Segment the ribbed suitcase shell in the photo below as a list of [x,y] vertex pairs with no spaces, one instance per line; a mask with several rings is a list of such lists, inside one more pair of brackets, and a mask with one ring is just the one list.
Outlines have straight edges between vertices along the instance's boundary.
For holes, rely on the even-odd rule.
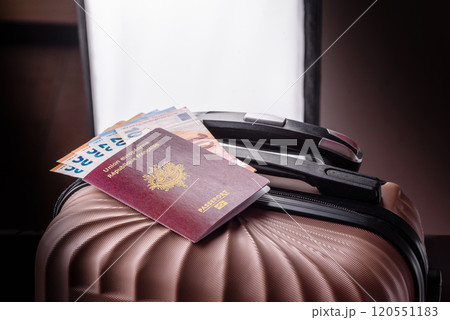
[[[249,208],[215,232],[197,244],[193,244],[93,187],[89,186],[76,191],[65,203],[61,211],[48,227],[39,245],[36,260],[36,301],[374,301],[414,301],[414,280],[407,264],[400,253],[388,242],[371,232],[350,226],[255,208]],[[382,187],[383,199],[382,205],[407,221],[423,241],[423,234],[418,212],[396,184],[388,183]]]

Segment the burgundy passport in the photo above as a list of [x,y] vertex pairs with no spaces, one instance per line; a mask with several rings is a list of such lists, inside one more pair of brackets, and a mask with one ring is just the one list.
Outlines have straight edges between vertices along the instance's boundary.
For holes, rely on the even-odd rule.
[[99,165],[83,179],[106,193],[193,242],[197,242],[243,210],[269,190],[267,179],[246,169],[234,164],[163,129],[157,128],[140,138]]

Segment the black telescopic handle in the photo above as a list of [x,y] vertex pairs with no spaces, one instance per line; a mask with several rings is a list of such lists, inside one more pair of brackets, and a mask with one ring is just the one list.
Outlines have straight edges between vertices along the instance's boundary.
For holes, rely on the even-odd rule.
[[227,141],[245,139],[254,142],[260,141],[260,139],[295,139],[298,145],[292,145],[288,148],[297,152],[302,150],[305,141],[312,140],[316,145],[325,163],[331,165],[340,167],[357,172],[363,160],[363,154],[356,142],[344,134],[325,128],[318,126],[277,116],[266,114],[258,114],[234,112],[226,112],[214,111],[208,112],[196,113],[197,118],[202,121],[215,138],[227,143]]

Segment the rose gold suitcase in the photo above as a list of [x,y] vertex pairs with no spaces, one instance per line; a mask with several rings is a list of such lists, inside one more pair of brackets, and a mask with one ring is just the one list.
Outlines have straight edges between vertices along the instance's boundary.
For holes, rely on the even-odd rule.
[[197,244],[192,243],[82,181],[73,185],[64,196],[65,201],[59,213],[48,227],[39,245],[36,258],[36,301],[407,301],[436,299],[436,280],[429,276],[420,217],[411,202],[394,183],[386,183],[382,188],[382,203],[378,206],[370,206],[370,212],[362,213],[359,201],[344,207],[320,196],[311,195],[309,200],[284,197],[276,192],[264,198]]

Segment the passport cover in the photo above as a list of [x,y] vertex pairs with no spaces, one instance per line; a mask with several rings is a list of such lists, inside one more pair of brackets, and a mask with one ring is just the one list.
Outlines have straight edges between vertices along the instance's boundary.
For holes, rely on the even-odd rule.
[[161,128],[157,128],[140,138],[99,165],[83,179],[106,193],[195,243],[243,210],[268,190],[267,184],[269,180],[216,155]]

